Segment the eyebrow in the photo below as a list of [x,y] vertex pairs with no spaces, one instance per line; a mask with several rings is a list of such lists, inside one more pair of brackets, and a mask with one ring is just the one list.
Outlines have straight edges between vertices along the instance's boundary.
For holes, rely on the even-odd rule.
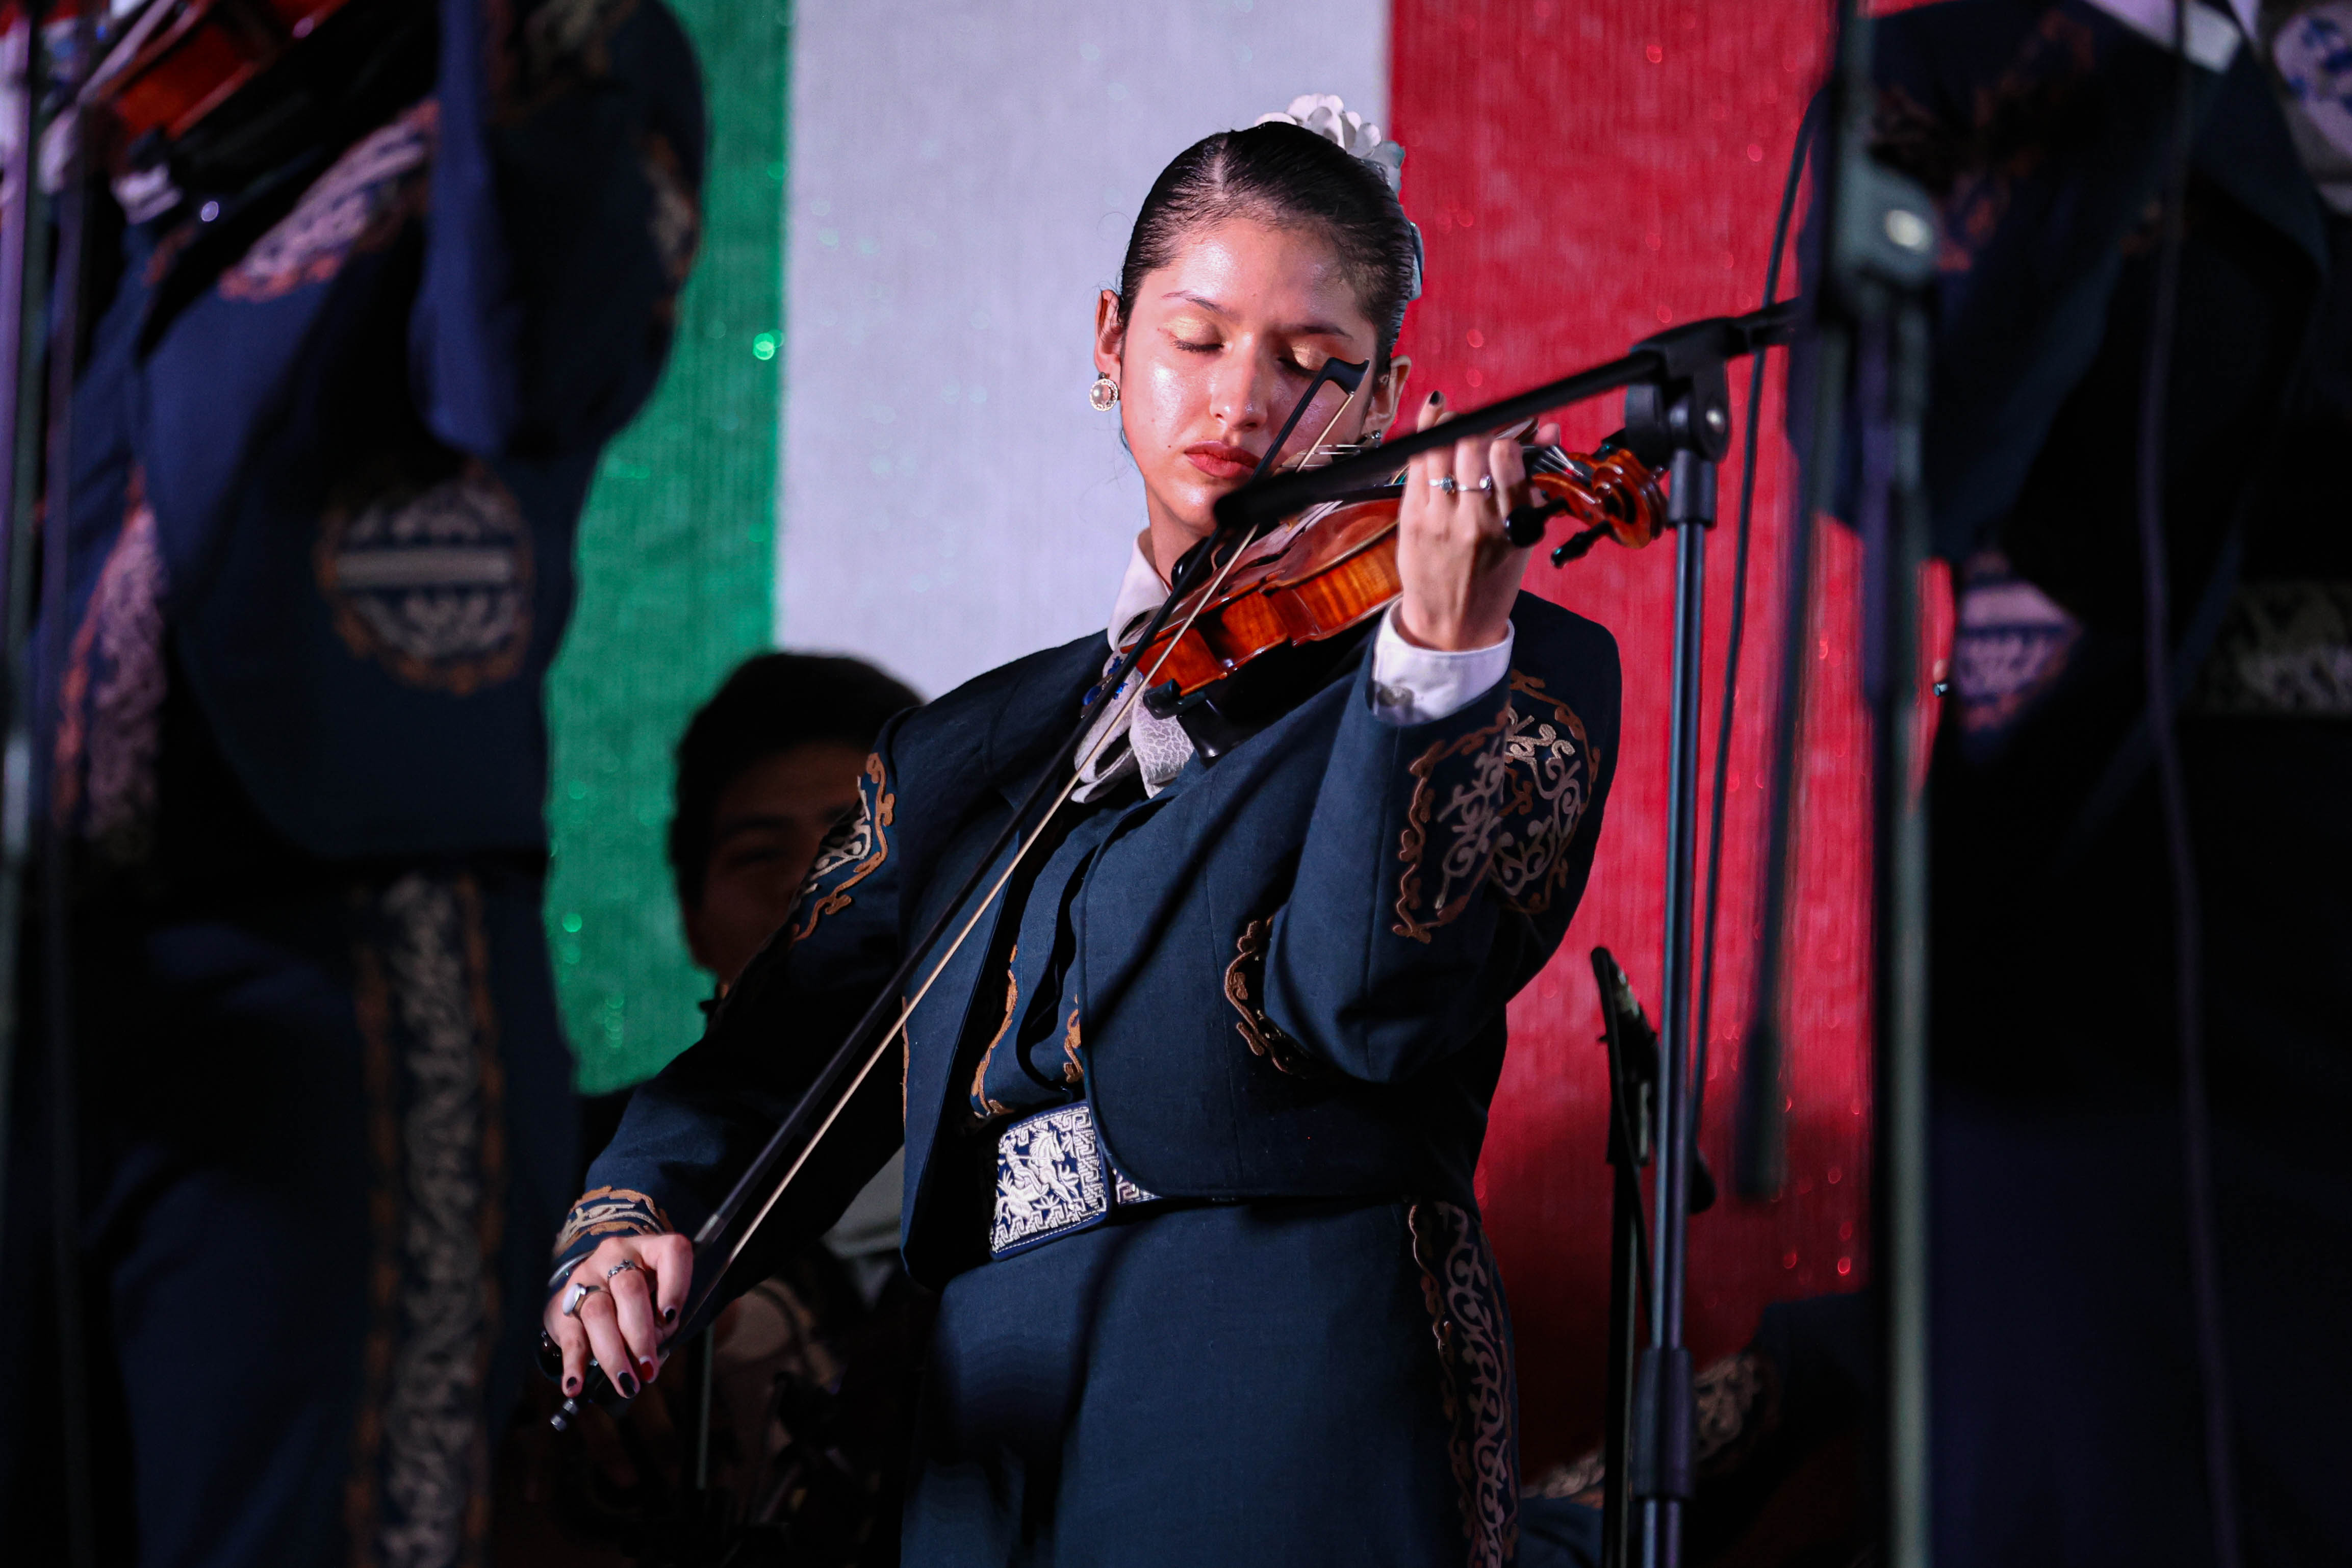
[[[1304,323],[1285,325],[1276,329],[1281,335],[1294,337],[1319,336],[1349,339],[1351,335],[1345,328],[1327,322],[1311,321]],[[1219,301],[1190,291],[1170,290],[1161,298],[1184,300],[1223,316],[1232,316],[1231,309]]]

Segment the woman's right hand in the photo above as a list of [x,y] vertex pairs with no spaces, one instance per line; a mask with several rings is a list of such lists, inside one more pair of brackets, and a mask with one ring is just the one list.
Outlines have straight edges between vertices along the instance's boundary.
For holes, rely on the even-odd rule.
[[[692,1279],[692,1244],[681,1234],[612,1235],[579,1262],[547,1301],[542,1323],[562,1354],[562,1389],[568,1398],[581,1393],[591,1355],[625,1397],[634,1397],[644,1385],[653,1382],[667,1354],[665,1343],[675,1333]],[[562,1309],[575,1282],[597,1287],[585,1295],[575,1316],[566,1316]]]

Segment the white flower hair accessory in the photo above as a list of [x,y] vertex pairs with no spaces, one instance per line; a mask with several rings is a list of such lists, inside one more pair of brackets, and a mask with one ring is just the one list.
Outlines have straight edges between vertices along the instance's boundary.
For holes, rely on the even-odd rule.
[[[1340,96],[1328,94],[1303,94],[1293,99],[1287,110],[1260,115],[1255,124],[1274,122],[1294,124],[1328,140],[1370,166],[1393,193],[1401,195],[1404,148],[1384,138],[1381,128],[1346,108]],[[1408,220],[1414,248],[1412,280],[1406,299],[1417,299],[1422,292],[1424,267],[1422,236],[1417,225]]]
[[1347,109],[1339,95],[1307,93],[1293,99],[1286,111],[1276,111],[1260,116],[1255,123],[1284,122],[1297,125],[1336,143],[1340,149],[1372,165],[1392,192],[1400,192],[1404,150],[1397,143],[1384,140],[1381,127],[1365,120],[1361,115]]

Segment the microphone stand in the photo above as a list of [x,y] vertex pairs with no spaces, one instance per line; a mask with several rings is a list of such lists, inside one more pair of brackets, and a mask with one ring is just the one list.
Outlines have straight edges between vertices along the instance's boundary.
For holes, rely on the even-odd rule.
[[[18,17],[23,41],[20,97],[10,106],[12,145],[0,173],[0,1200],[10,1165],[19,1046],[24,1038],[26,894],[36,850],[42,859],[40,949],[49,1134],[50,1197],[64,1522],[63,1560],[78,1568],[96,1563],[98,1551],[79,1228],[79,1113],[70,1012],[66,846],[53,824],[37,829],[32,818],[33,777],[51,753],[53,715],[43,715],[34,676],[36,602],[44,619],[45,662],[53,679],[62,650],[71,512],[71,404],[79,369],[90,179],[89,118],[78,93],[95,57],[105,7],[85,4],[76,15],[62,58],[56,5],[31,5]],[[42,147],[58,129],[68,138],[56,202],[42,189]]]
[[1601,1008],[1611,1088],[1608,1158],[1612,1169],[1611,1283],[1603,1460],[1602,1568],[1628,1568],[1633,1552],[1626,1459],[1633,1446],[1636,1417],[1632,1375],[1643,1322],[1642,1308],[1649,1261],[1642,1205],[1642,1171],[1651,1162],[1657,1070],[1657,1039],[1625,977],[1608,949],[1596,947],[1591,956]]
[[1724,357],[1702,350],[1667,367],[1667,375],[1627,389],[1625,442],[1647,464],[1663,455],[1670,465],[1666,522],[1677,531],[1664,940],[1654,1144],[1660,1155],[1654,1184],[1648,1337],[1634,1366],[1633,1439],[1626,1462],[1634,1561],[1647,1568],[1675,1568],[1683,1560],[1683,1520],[1693,1493],[1693,1364],[1683,1336],[1688,1217],[1696,1141],[1692,1098],[1693,956],[1706,538],[1716,520],[1717,465],[1730,445],[1731,422]]
[[1786,1160],[1782,1078],[1789,890],[1793,879],[1799,706],[1809,641],[1809,594],[1815,517],[1838,505],[1842,429],[1851,413],[1859,432],[1860,484],[1852,518],[1864,547],[1863,681],[1874,724],[1873,859],[1875,1165],[1873,1254],[1885,1370],[1884,1451],[1880,1482],[1889,1568],[1927,1568],[1930,1559],[1927,1319],[1927,832],[1918,668],[1919,582],[1929,543],[1921,441],[1929,390],[1927,302],[1938,252],[1935,209],[1923,188],[1874,161],[1869,144],[1875,94],[1870,16],[1857,0],[1840,0],[1837,62],[1827,85],[1827,139],[1816,173],[1821,269],[1812,294],[1811,388],[1791,388],[1790,405],[1810,418],[1808,472],[1790,550],[1760,980],[1737,1132],[1738,1189],[1752,1201],[1777,1193]]
[[[43,256],[27,244],[37,209],[47,209],[35,189],[34,172],[39,126],[36,108],[46,67],[34,18],[19,18],[26,52],[21,97],[7,108],[13,145],[0,172],[0,703],[5,703],[0,759],[0,1214],[5,1214],[16,1053],[23,1020],[18,982],[24,895],[30,852],[31,717],[34,701],[29,648],[33,615],[37,523],[37,423],[22,416],[39,406],[37,361],[27,365],[23,354],[26,323],[42,319]],[[0,71],[11,45],[0,41]]]
[[[1639,1419],[1634,1384],[1637,1354],[1643,1336],[1645,1294],[1651,1264],[1643,1216],[1641,1171],[1652,1162],[1658,1077],[1658,1039],[1621,967],[1605,947],[1591,954],[1602,1014],[1611,1086],[1608,1158],[1613,1170],[1609,1346],[1603,1457],[1604,1488],[1601,1568],[1631,1568],[1638,1545],[1627,1461],[1635,1446]],[[1702,1212],[1713,1204],[1716,1189],[1702,1156],[1695,1156],[1691,1212]]]

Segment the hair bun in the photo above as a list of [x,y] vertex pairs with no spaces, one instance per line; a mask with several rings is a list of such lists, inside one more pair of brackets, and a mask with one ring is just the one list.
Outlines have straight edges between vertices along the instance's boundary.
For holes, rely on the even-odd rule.
[[1261,115],[1254,124],[1277,122],[1297,125],[1334,142],[1338,147],[1370,165],[1393,193],[1400,193],[1404,150],[1396,142],[1384,140],[1381,127],[1365,120],[1362,116],[1347,109],[1339,95],[1305,94],[1294,99],[1287,110]]

